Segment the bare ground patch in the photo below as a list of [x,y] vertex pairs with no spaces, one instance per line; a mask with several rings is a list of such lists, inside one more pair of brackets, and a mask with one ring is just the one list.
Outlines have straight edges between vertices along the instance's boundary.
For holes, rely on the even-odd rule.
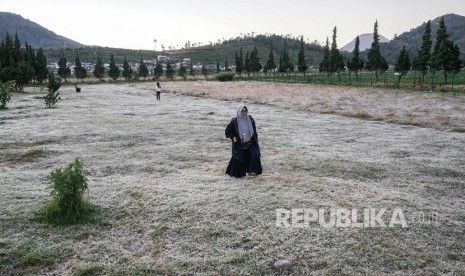
[[[63,275],[91,273],[111,275],[228,275],[232,274],[271,275],[278,273],[272,268],[274,261],[285,258],[292,260],[291,274],[410,275],[465,274],[464,254],[465,158],[465,134],[406,124],[393,124],[380,120],[365,120],[365,115],[341,116],[336,112],[306,112],[305,105],[281,95],[280,102],[265,97],[263,87],[257,89],[260,100],[247,99],[251,113],[257,121],[264,173],[258,178],[231,179],[223,174],[230,157],[230,144],[224,137],[224,127],[235,114],[236,96],[222,101],[164,92],[159,103],[146,85],[84,85],[81,93],[74,93],[73,87],[64,87],[57,108],[45,109],[41,101],[34,98],[40,91],[32,89],[28,94],[15,94],[8,111],[0,113],[0,137],[2,161],[8,152],[16,152],[18,158],[30,150],[41,149],[44,153],[12,166],[0,161],[0,275],[49,274]],[[104,219],[101,223],[64,227],[53,227],[32,221],[32,213],[49,199],[46,179],[51,170],[68,163],[78,156],[83,159],[85,168],[89,170],[90,200],[102,207]],[[339,228],[323,228],[315,224],[305,228],[276,227],[276,208],[387,208],[387,218],[395,208],[403,209],[409,227]],[[163,85],[171,91],[180,91],[179,84],[209,95],[219,86],[209,82],[196,89],[197,83],[171,83]],[[428,215],[433,212],[439,215],[434,223],[417,219],[420,214]],[[460,118],[461,108],[455,106],[450,118]],[[352,109],[343,101],[338,104],[341,110]],[[358,101],[356,95],[345,95],[348,100]],[[390,112],[395,109],[388,100],[386,108]],[[296,86],[282,87],[278,90],[294,90]],[[321,110],[332,110],[321,101]],[[427,96],[428,102],[439,96]],[[246,82],[242,88],[252,89]],[[262,99],[270,104],[258,104]]]

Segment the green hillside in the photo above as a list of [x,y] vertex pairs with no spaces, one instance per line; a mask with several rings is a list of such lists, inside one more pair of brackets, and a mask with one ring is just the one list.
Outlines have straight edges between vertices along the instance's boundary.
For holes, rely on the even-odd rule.
[[[246,37],[230,39],[221,43],[204,46],[192,47],[175,50],[158,51],[148,50],[135,50],[93,46],[89,47],[83,47],[78,49],[81,61],[95,63],[97,57],[101,57],[104,62],[108,62],[112,52],[115,56],[115,61],[121,64],[126,56],[129,61],[136,61],[142,58],[147,59],[154,59],[159,55],[164,55],[181,58],[191,58],[194,63],[216,63],[217,59],[220,64],[224,64],[227,58],[229,64],[233,66],[235,59],[235,54],[242,46],[244,59],[247,51],[251,51],[256,45],[261,63],[264,64],[268,58],[271,45],[273,44],[274,50],[275,63],[277,64],[283,51],[285,41],[287,41],[289,54],[291,62],[297,64],[297,54],[299,50],[300,44],[299,38],[293,38],[276,35],[259,35],[251,37]],[[305,45],[306,62],[310,66],[316,66],[321,62],[323,55],[323,49],[319,44],[306,44]],[[60,50],[46,50],[45,54],[49,62],[56,62],[60,55]],[[76,49],[63,49],[68,61],[73,62],[76,55]]]

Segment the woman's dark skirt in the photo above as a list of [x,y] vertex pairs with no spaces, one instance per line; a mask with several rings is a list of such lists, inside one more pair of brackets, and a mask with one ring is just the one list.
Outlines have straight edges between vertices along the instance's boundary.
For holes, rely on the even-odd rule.
[[248,149],[244,150],[244,162],[239,161],[233,157],[231,159],[227,168],[226,173],[232,177],[241,178],[239,177],[244,177],[248,173],[262,174],[262,169],[260,157],[260,153],[254,143]]

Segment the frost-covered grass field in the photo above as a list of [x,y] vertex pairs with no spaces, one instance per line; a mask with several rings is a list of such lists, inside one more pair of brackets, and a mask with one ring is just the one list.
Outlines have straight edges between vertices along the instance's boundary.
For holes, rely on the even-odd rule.
[[[46,109],[38,97],[44,93],[37,88],[26,88],[26,93],[14,94],[7,110],[0,113],[0,275],[7,275],[299,275],[461,275],[465,273],[465,165],[464,97],[359,90],[339,87],[303,88],[299,85],[282,85],[253,83],[178,82],[163,84],[162,101],[156,101],[152,84],[84,85],[81,93],[75,93],[73,87],[61,88],[62,99],[54,109]],[[68,164],[80,156],[89,172],[89,199],[102,208],[100,222],[66,227],[51,226],[33,221],[33,213],[50,199],[47,178],[51,170]],[[264,174],[256,178],[232,179],[223,174],[230,157],[230,143],[224,136],[224,128],[234,114],[238,99],[244,99],[257,123]],[[276,213],[278,209],[357,209],[361,215],[364,209],[387,210],[383,219],[388,225],[394,209],[402,209],[408,227],[322,227],[315,221],[307,227],[276,227]],[[273,263],[285,259],[292,261],[292,267],[283,271],[274,270]],[[419,122],[403,121],[410,114],[417,114]],[[394,114],[391,119],[377,118],[388,110]],[[369,115],[344,114],[344,110],[365,113]]]

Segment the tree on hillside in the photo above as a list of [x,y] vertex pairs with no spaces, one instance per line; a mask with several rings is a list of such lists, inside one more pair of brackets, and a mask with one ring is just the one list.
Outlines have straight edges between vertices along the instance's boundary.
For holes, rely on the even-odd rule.
[[431,56],[432,41],[431,40],[431,19],[426,24],[424,33],[422,39],[422,44],[420,50],[418,51],[418,55],[413,61],[412,68],[420,73],[420,85],[423,86],[424,80],[429,68]]
[[271,44],[268,59],[264,67],[264,72],[270,72],[270,73],[276,69],[276,65],[274,60],[273,45],[274,44]]
[[237,74],[238,72],[239,76],[241,76],[244,69],[243,55],[242,46],[239,50],[239,55],[237,51],[236,50],[235,61],[236,68],[235,69]]
[[[360,58],[360,52],[359,48],[360,44],[360,39],[358,35],[355,40],[355,47],[352,54],[353,55],[351,59],[347,61],[347,65],[349,72],[354,72],[356,76],[356,80],[358,84],[359,81],[359,72],[364,66],[364,62]],[[349,82],[350,80],[350,73],[349,75]]]
[[133,71],[128,62],[126,56],[124,57],[123,66],[123,70],[122,75],[125,80],[131,80],[133,73]]
[[378,31],[378,24],[377,19],[374,25],[373,40],[373,41],[367,55],[368,60],[365,66],[367,70],[368,70],[375,73],[376,82],[377,80],[378,82],[379,74],[383,73],[388,69],[388,65],[384,57],[381,55],[380,50],[380,45]]
[[67,66],[67,60],[64,54],[63,50],[61,50],[60,57],[58,61],[58,67],[59,65],[58,71],[58,75],[65,80],[65,84],[67,82],[67,78],[71,75],[71,71]]
[[163,68],[161,64],[162,63],[157,62],[157,63],[154,69],[154,76],[156,80],[160,80],[158,79],[163,75],[164,71],[163,73]]
[[81,79],[82,82],[83,80],[83,79],[87,77],[87,72],[85,68],[83,67],[81,62],[79,56],[78,50],[76,50],[75,67],[74,66],[75,75],[77,79]]
[[305,61],[305,56],[304,47],[303,36],[301,36],[300,47],[297,58],[298,59],[298,63],[297,68],[298,66],[298,71],[304,75],[308,68],[308,67]]
[[403,46],[398,59],[395,65],[394,69],[398,78],[398,87],[400,87],[400,84],[401,78],[407,74],[411,67],[411,65],[408,53],[406,50],[405,46]]
[[329,77],[330,69],[330,65],[329,61],[330,59],[330,55],[329,40],[327,36],[326,43],[324,49],[324,53],[322,62],[319,65],[319,71],[323,73],[326,73]]
[[142,57],[139,62],[138,76],[143,78],[146,79],[146,78],[149,74],[149,71]]
[[114,80],[115,82],[120,76],[120,70],[116,65],[114,58],[114,54],[112,53],[111,52],[110,61],[110,66],[108,74],[110,78]]
[[103,63],[100,57],[98,57],[97,60],[96,64],[93,71],[93,75],[98,79],[101,81],[102,81],[104,74],[105,69],[104,68]]
[[47,61],[42,48],[39,48],[36,54],[35,63],[35,70],[34,68],[35,73],[35,77],[36,81],[40,84],[42,84],[44,80],[46,80],[48,76]]

